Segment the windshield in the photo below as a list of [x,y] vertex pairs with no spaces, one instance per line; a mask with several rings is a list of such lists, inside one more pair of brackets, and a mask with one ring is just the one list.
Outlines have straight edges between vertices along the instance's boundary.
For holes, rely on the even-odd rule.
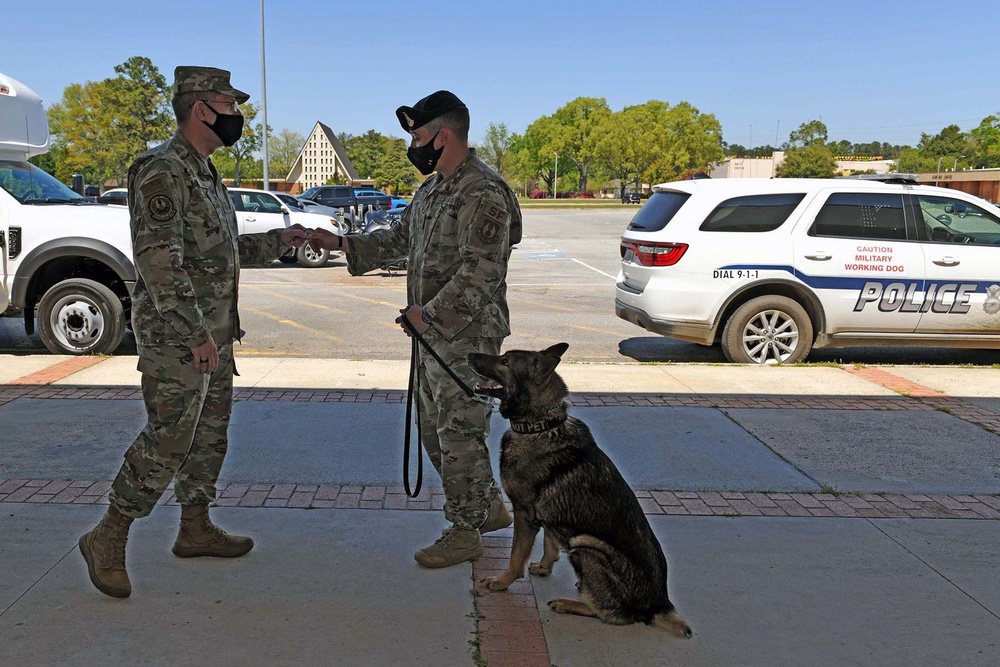
[[0,159],[0,186],[7,192],[21,203],[31,203],[35,201],[73,201],[82,200],[82,197],[47,173],[27,162]]

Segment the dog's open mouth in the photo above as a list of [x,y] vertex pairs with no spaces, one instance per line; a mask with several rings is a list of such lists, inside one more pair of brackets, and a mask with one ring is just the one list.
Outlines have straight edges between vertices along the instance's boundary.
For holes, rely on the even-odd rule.
[[505,387],[500,383],[492,379],[488,379],[480,384],[476,385],[474,391],[478,394],[502,399],[505,394]]

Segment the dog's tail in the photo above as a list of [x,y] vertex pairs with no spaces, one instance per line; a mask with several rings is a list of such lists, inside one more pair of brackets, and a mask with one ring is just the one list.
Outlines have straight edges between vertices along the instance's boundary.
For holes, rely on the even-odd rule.
[[676,610],[654,613],[651,625],[668,631],[675,636],[683,638],[690,638],[694,635],[691,627],[677,614]]

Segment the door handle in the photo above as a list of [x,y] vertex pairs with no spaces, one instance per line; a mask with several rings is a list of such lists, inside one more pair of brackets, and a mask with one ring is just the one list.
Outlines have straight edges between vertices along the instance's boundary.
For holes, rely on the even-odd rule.
[[245,216],[245,221],[250,222],[255,222],[256,220],[256,218],[252,216],[247,216],[246,218]]
[[954,257],[946,256],[944,258],[932,260],[935,265],[948,267],[952,266],[956,266],[960,264],[960,261],[953,258]]
[[807,254],[804,256],[808,259],[819,261],[824,261],[832,259],[832,255],[826,253],[822,251],[819,251],[812,254]]

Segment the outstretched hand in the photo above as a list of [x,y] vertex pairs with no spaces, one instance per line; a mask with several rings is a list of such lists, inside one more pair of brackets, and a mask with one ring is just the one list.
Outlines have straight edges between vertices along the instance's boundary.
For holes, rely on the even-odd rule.
[[298,248],[304,245],[312,236],[313,231],[306,228],[301,225],[296,223],[281,231],[281,240],[283,244]]

